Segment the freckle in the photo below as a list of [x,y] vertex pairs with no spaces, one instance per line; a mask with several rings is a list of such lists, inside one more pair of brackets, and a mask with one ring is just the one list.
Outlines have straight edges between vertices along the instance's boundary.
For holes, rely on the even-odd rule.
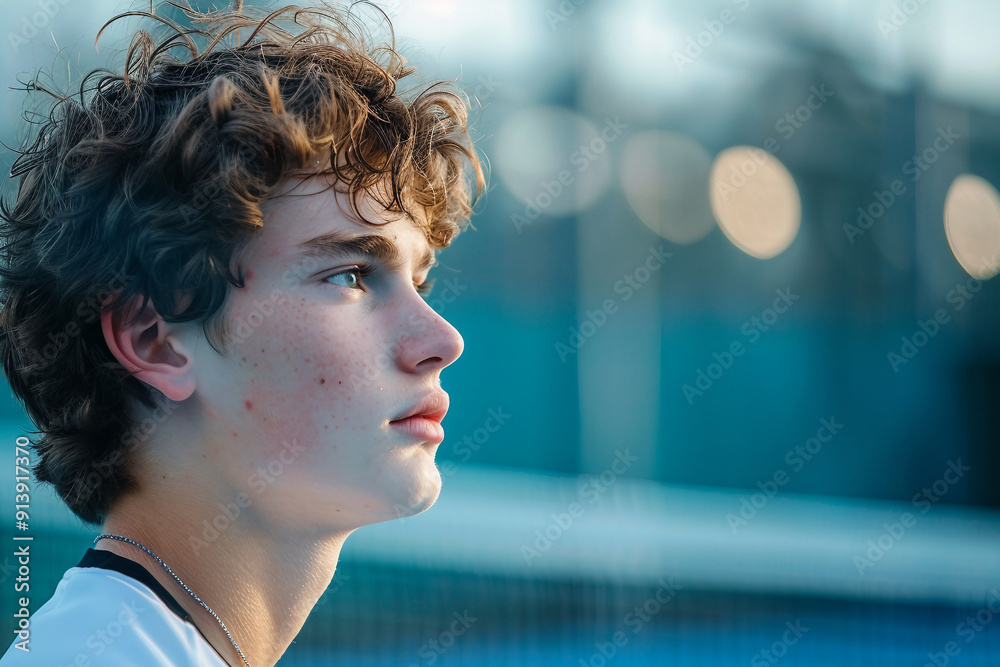
[[241,359],[244,363],[245,362],[247,361],[246,357],[242,357]]
[[256,367],[259,365],[256,363],[254,363],[253,366]]
[[249,411],[253,410],[252,409],[252,403],[248,398],[245,402],[246,409]]

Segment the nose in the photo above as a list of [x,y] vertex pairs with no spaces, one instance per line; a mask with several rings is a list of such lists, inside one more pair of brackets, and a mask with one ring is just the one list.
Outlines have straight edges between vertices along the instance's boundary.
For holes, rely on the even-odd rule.
[[397,361],[404,371],[412,373],[436,372],[450,365],[460,357],[464,349],[464,341],[458,330],[433,309],[425,300],[414,293],[413,297],[417,304],[415,309],[410,312],[404,325],[405,337],[400,344]]

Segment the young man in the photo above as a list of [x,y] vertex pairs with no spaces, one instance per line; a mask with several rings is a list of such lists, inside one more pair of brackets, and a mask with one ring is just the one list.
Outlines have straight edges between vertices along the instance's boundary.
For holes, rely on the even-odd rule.
[[11,172],[21,180],[15,204],[4,206],[0,258],[0,353],[7,378],[41,433],[33,452],[37,480],[51,483],[79,518],[101,527],[95,546],[64,576],[52,598],[33,613],[0,665],[222,665],[273,666],[284,652],[333,578],[342,544],[357,527],[423,511],[435,502],[442,484],[434,460],[448,403],[439,374],[463,352],[463,338],[424,301],[435,254],[468,224],[473,196],[483,189],[483,174],[468,135],[464,99],[440,85],[401,98],[395,83],[410,72],[391,49],[372,50],[357,18],[332,8],[282,11],[257,19],[238,6],[209,16],[193,13],[199,35],[176,28],[158,43],[139,31],[121,75],[106,74],[77,98],[63,98]]

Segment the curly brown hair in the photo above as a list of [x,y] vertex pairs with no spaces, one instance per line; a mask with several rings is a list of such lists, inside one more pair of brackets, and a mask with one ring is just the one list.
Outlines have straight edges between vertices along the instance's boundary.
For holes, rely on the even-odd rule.
[[[304,171],[331,174],[352,200],[366,191],[388,210],[409,212],[418,205],[425,215],[413,216],[434,249],[446,247],[469,223],[475,196],[483,193],[484,175],[468,132],[467,98],[445,81],[429,85],[412,94],[397,93],[397,82],[413,72],[391,43],[369,48],[370,34],[352,8],[290,6],[267,14],[243,7],[239,0],[230,9],[206,14],[170,2],[192,21],[186,28],[155,11],[124,13],[108,22],[135,15],[162,22],[167,32],[157,43],[146,29],[134,33],[121,73],[95,69],[84,78],[78,94],[65,96],[34,85],[54,98],[48,117],[12,166],[11,176],[20,179],[15,203],[0,202],[0,356],[7,379],[37,428],[35,476],[51,484],[75,514],[88,523],[102,524],[115,498],[138,485],[130,470],[130,457],[170,408],[152,388],[132,376],[111,354],[100,327],[100,313],[110,308],[123,317],[133,296],[152,300],[165,322],[197,321],[215,351],[228,354],[225,307],[230,288],[245,286],[241,255],[263,223],[260,205],[284,177]],[[135,400],[154,410],[155,419],[133,417]]]

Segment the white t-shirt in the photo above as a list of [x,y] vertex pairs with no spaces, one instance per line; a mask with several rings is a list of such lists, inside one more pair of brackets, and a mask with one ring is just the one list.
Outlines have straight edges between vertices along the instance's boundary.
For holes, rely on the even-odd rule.
[[0,667],[229,667],[192,622],[191,618],[161,584],[140,564],[106,550],[88,549],[79,564],[65,572],[52,597],[30,616],[28,652],[17,648],[20,638],[14,640],[0,661]]

